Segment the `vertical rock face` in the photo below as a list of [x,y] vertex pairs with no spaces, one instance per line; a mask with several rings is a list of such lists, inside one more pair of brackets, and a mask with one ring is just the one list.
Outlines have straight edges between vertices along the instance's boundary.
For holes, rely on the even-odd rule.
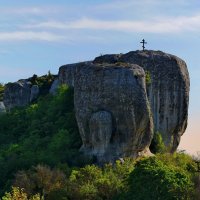
[[[116,62],[134,63],[140,65],[150,76],[150,82],[147,86],[147,92],[149,101],[150,101],[154,124],[155,130],[160,132],[166,145],[170,148],[172,152],[176,150],[179,144],[181,135],[183,134],[187,126],[188,109],[189,95],[189,88],[190,84],[188,71],[185,62],[179,58],[175,56],[158,51],[134,51],[120,56]],[[99,63],[103,63],[108,60],[108,56],[104,56],[97,58],[93,62]]]
[[76,66],[76,72],[74,82],[74,98],[76,113],[76,117],[83,143],[82,150],[84,152],[88,155],[92,155],[96,156],[98,161],[101,162],[114,160],[120,157],[131,156],[135,157],[140,152],[149,147],[152,137],[152,119],[150,115],[149,103],[148,103],[145,86],[145,74],[142,68],[136,65],[128,64],[123,65],[105,64],[104,65],[87,63],[84,65]]

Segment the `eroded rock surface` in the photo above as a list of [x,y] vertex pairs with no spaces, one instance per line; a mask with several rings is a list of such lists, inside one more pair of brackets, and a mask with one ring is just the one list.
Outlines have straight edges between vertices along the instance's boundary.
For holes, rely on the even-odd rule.
[[76,66],[76,72],[74,82],[74,100],[76,113],[76,117],[83,143],[82,150],[84,152],[88,155],[92,155],[96,156],[98,161],[101,162],[112,161],[118,158],[129,156],[136,157],[138,153],[149,147],[152,137],[152,118],[151,118],[149,105],[146,93],[145,78],[145,74],[142,68],[137,65],[129,64],[122,64],[118,65],[112,64],[99,64],[85,63],[85,65]]

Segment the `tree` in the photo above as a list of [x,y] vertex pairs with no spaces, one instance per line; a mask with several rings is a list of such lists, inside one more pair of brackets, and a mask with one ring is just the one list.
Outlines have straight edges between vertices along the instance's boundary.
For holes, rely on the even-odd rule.
[[171,166],[164,163],[154,156],[155,157],[145,158],[140,160],[136,163],[135,168],[128,178],[128,189],[126,193],[122,199],[133,200],[131,199],[138,200],[150,200],[154,199],[171,200],[187,200],[191,199],[191,195],[193,194],[193,184],[189,173],[183,169]]
[[4,196],[3,195],[2,200],[45,200],[41,197],[40,196],[39,194],[38,194],[31,196],[28,198],[28,196],[24,191],[24,190],[17,187],[12,187],[12,188],[11,192],[6,192]]

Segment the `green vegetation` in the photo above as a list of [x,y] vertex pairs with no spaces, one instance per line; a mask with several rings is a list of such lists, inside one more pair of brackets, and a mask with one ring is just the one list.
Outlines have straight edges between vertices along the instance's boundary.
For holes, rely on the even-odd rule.
[[151,83],[151,75],[149,71],[145,71],[146,85],[150,85]]
[[1,179],[0,184],[0,188],[2,192],[10,186],[10,181],[18,170],[27,169],[34,165],[41,163],[45,163],[52,167],[64,164],[71,166],[76,165],[81,165],[81,160],[83,160],[78,150],[81,145],[81,139],[79,135],[74,112],[73,99],[73,90],[63,85],[56,96],[46,96],[39,99],[37,103],[31,105],[25,108],[16,109],[9,113],[0,117],[0,175]]
[[[15,179],[13,183],[14,189],[19,188],[18,192],[23,188],[23,193],[29,198],[35,197],[50,200],[64,199],[77,200],[141,200],[152,200],[156,199],[169,200],[194,200],[199,198],[199,188],[200,186],[199,175],[197,171],[197,165],[191,157],[182,153],[177,153],[173,155],[167,154],[158,154],[155,156],[147,158],[141,158],[136,160],[126,159],[124,163],[117,161],[114,165],[108,164],[101,167],[93,165],[86,165],[85,167],[73,169],[70,173],[64,171],[65,168],[60,169],[56,168],[51,169],[49,166],[39,165],[28,170],[19,171],[15,176]],[[4,194],[6,195],[13,193],[13,191],[12,192]]]
[[183,153],[179,153],[171,154],[167,153],[160,134],[156,133],[150,149],[155,153],[154,157],[133,159],[127,158],[124,162],[118,161],[114,164],[107,164],[103,166],[96,166],[79,153],[81,142],[75,117],[73,101],[73,89],[64,85],[59,88],[57,96],[44,95],[34,103],[24,108],[18,108],[0,117],[0,188],[2,200],[109,200],[152,200],[156,199],[169,200],[198,200],[200,188],[199,159],[191,157]]
[[3,101],[4,87],[4,86],[1,82],[0,84],[0,101]]
[[8,193],[6,193],[4,197],[3,196],[2,200],[41,200],[45,199],[39,196],[41,195],[37,194],[32,196],[28,198],[28,196],[24,191],[24,190],[17,187],[12,187],[12,191]]
[[161,133],[158,132],[154,133],[154,134],[150,147],[151,152],[155,154],[156,153],[163,153],[167,152],[167,148],[164,143],[163,140]]
[[135,199],[139,200],[148,199],[157,199],[174,200],[178,199],[183,200],[192,199],[194,185],[191,179],[191,173],[186,170],[184,170],[180,167],[175,166],[170,163],[166,163],[162,162],[159,158],[155,157],[143,159],[135,165],[135,169],[130,175],[128,179],[128,190],[125,195],[125,199],[129,200]]
[[47,95],[51,86],[52,82],[55,80],[55,76],[51,74],[50,70],[48,73],[49,74],[39,77],[38,76],[34,74],[31,78],[27,79],[34,85],[38,85],[40,89],[40,95]]

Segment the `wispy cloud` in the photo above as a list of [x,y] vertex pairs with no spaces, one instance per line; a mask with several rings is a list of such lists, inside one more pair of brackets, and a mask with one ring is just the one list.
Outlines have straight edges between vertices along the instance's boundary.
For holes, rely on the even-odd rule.
[[25,41],[30,40],[35,41],[33,40],[47,41],[51,42],[55,41],[59,41],[63,39],[65,37],[63,36],[62,36],[48,32],[43,32],[25,31],[17,31],[13,32],[0,32],[0,41]]
[[157,20],[158,19],[146,20],[111,20],[102,20],[86,18],[83,18],[79,20],[73,21],[64,22],[60,21],[51,21],[43,22],[35,24],[31,24],[23,26],[24,28],[35,29],[80,29],[103,30],[115,31],[128,32],[135,32],[158,33],[174,33],[186,31],[200,31],[200,15],[194,15],[196,16],[184,17],[186,16],[174,18],[164,18]]
[[51,6],[53,7],[49,6],[43,6],[37,7],[31,6],[33,7],[4,7],[0,8],[0,14],[18,15],[44,15],[50,13],[48,14],[57,13],[61,12],[62,8],[61,7]]

